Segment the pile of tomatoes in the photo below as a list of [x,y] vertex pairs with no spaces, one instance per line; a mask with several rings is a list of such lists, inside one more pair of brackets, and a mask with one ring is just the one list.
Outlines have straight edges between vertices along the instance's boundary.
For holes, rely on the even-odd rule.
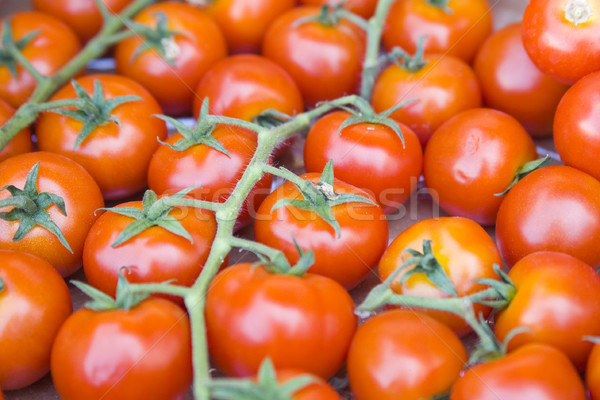
[[[36,112],[36,121],[16,134],[0,152],[0,386],[8,400],[50,373],[53,387],[62,399],[152,399],[215,398],[238,399],[449,399],[453,400],[600,399],[600,312],[600,168],[596,158],[600,151],[600,52],[599,0],[530,0],[519,22],[494,29],[494,4],[485,0],[252,0],[160,1],[145,7],[129,21],[114,16],[146,0],[33,0],[33,9],[4,17],[0,30],[0,127],[28,112]],[[69,61],[86,54],[90,46],[106,46],[115,69],[101,72],[69,69]],[[67,71],[74,80],[38,101],[48,80]],[[243,261],[230,249],[238,247],[258,254]],[[539,153],[541,142],[557,150],[554,159]],[[107,35],[108,24],[124,23],[121,33]],[[92,299],[84,304],[80,290]]]

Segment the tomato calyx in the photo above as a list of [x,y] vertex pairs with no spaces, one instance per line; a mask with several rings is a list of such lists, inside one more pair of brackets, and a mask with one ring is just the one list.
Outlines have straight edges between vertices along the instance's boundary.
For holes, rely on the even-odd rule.
[[256,382],[250,379],[234,379],[228,378],[212,379],[207,385],[210,390],[212,398],[219,399],[244,400],[261,400],[265,399],[276,400],[293,400],[293,394],[316,381],[316,379],[309,374],[299,375],[281,384],[277,380],[276,372],[273,364],[270,358],[266,358],[261,364],[257,376]]
[[418,38],[415,54],[412,56],[403,49],[399,47],[394,47],[386,56],[386,58],[393,62],[401,68],[411,73],[416,73],[426,66],[429,62],[424,60],[424,45],[426,36],[422,36]]
[[[431,240],[423,240],[423,252],[408,248],[402,253],[410,255],[403,264],[404,267],[414,266],[403,274],[400,280],[401,285],[411,276],[415,274],[422,273],[436,286],[445,293],[456,298],[457,294],[456,288],[433,253],[431,244]],[[403,269],[397,269],[395,273],[400,273]]]
[[264,171],[283,178],[293,183],[305,199],[295,199],[285,198],[281,199],[274,204],[270,212],[272,213],[279,208],[289,206],[300,209],[314,212],[325,221],[334,229],[337,238],[341,236],[341,227],[332,212],[332,207],[343,204],[355,202],[376,205],[372,200],[360,195],[349,193],[336,193],[334,190],[334,181],[333,160],[330,160],[325,167],[318,182],[313,182],[303,179],[284,167],[276,168],[269,166],[263,166]]
[[590,5],[587,0],[572,0],[564,6],[564,16],[567,21],[572,22],[576,26],[588,22],[593,13]]
[[453,10],[448,6],[448,4],[450,0],[427,0],[428,3],[433,6],[441,9],[447,14],[452,14]]
[[324,27],[334,27],[338,25],[342,19],[346,19],[362,28],[364,31],[368,30],[368,24],[365,19],[355,14],[350,12],[343,8],[346,1],[342,1],[333,5],[329,4],[325,4],[321,6],[319,14],[303,17],[296,20],[292,26],[294,29],[306,23],[317,22]]
[[186,35],[182,32],[168,29],[168,22],[165,14],[161,12],[156,12],[156,26],[153,28],[130,20],[125,22],[128,28],[145,39],[136,49],[132,55],[130,62],[134,61],[144,52],[151,49],[155,50],[170,66],[175,67],[175,61],[180,54],[181,50],[175,39],[175,35]]
[[512,182],[503,192],[494,194],[494,196],[499,197],[506,195],[514,185],[515,185],[528,174],[542,167],[547,165],[552,159],[547,155],[543,157],[526,163],[520,167],[516,171]]
[[94,90],[91,97],[77,81],[73,80],[72,85],[78,97],[73,99],[73,105],[77,105],[77,109],[64,109],[60,108],[50,109],[49,111],[73,118],[83,123],[83,125],[73,145],[73,150],[76,150],[79,145],[98,127],[112,122],[121,127],[119,119],[112,114],[115,108],[125,103],[142,100],[140,97],[131,95],[120,96],[110,99],[105,99],[102,86],[99,80],[94,80]]
[[[25,58],[20,52],[39,34],[38,30],[33,31],[24,36],[16,42],[14,40],[8,18],[2,23],[2,32],[0,52],[0,66],[6,66],[13,78],[17,79],[18,75],[17,70],[17,63],[19,63],[28,70],[32,68],[37,73],[34,68]],[[37,78],[35,74],[32,74],[33,76]]]
[[4,290],[5,286],[3,279],[0,276],[0,293]]
[[260,126],[265,128],[270,129],[277,127],[287,122],[292,119],[292,117],[284,113],[274,109],[267,109],[262,112],[252,119],[252,122]]
[[13,241],[19,241],[37,225],[42,226],[59,239],[60,243],[73,255],[73,251],[60,229],[50,217],[47,208],[54,204],[63,215],[67,216],[65,203],[63,198],[55,194],[47,192],[38,192],[37,185],[40,161],[32,167],[27,176],[23,190],[11,185],[7,185],[1,188],[0,190],[8,190],[12,196],[0,201],[0,208],[12,206],[14,208],[7,212],[0,212],[0,219],[7,221],[20,221],[19,228],[13,237]]

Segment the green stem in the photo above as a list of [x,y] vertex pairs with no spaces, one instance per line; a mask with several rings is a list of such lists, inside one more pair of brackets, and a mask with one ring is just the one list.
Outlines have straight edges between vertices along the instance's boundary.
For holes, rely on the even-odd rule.
[[272,258],[278,255],[280,251],[272,248],[261,243],[255,241],[233,236],[229,239],[229,243],[232,247],[236,247],[241,249],[248,250],[256,254],[263,254],[268,257]]
[[8,49],[13,58],[28,72],[29,72],[36,81],[37,85],[43,82],[48,78],[46,77],[38,71],[22,53],[16,46],[12,45]]
[[164,200],[164,204],[171,207],[188,207],[199,208],[216,212],[223,208],[223,203],[219,203],[201,200],[186,198],[168,198]]
[[133,292],[140,293],[144,293],[153,294],[157,293],[175,296],[184,298],[190,293],[190,288],[182,286],[174,285],[166,283],[151,283],[137,284],[129,283],[129,290]]

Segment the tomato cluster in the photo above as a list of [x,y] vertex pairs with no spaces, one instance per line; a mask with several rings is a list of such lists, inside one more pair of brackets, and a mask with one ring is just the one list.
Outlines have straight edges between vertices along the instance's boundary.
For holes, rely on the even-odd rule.
[[[452,400],[523,399],[600,399],[600,223],[600,137],[598,101],[600,85],[599,2],[590,0],[532,0],[512,22],[493,18],[496,11],[487,0],[216,0],[209,1],[95,0],[33,0],[33,9],[4,16],[0,28],[0,399],[27,396],[21,390],[50,375],[35,391],[54,391],[63,399],[138,399],[179,400],[193,395],[197,399],[420,399],[446,396]],[[83,67],[99,58],[115,61],[112,68]]]

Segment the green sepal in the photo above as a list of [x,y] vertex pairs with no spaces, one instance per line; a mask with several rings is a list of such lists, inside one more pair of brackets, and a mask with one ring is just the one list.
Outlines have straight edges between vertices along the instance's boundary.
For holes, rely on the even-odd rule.
[[483,301],[477,303],[486,305],[494,308],[494,313],[506,307],[512,300],[515,297],[517,290],[512,280],[507,273],[502,270],[500,265],[494,264],[493,268],[496,274],[499,276],[500,280],[484,278],[482,279],[476,279],[475,282],[488,286],[496,291],[498,299],[490,301]]
[[532,172],[542,167],[547,165],[552,159],[547,155],[543,157],[529,162],[518,168],[511,183],[503,192],[494,194],[494,196],[499,197],[506,195],[517,183],[527,175]]
[[4,290],[5,286],[4,281],[0,276],[0,293]]
[[120,270],[118,279],[117,284],[115,300],[117,309],[129,310],[137,305],[147,298],[152,294],[148,292],[134,292],[130,290],[130,285],[124,274],[125,271],[131,273],[131,269],[129,267],[123,266]]
[[442,9],[445,13],[450,15],[453,14],[453,10],[450,8],[448,4],[450,0],[427,0],[428,3],[433,6]]
[[269,129],[271,129],[281,125],[293,118],[286,114],[274,109],[267,109],[262,112],[258,115],[253,118],[251,121],[262,127]]
[[91,299],[82,305],[86,308],[97,311],[102,311],[113,310],[117,308],[115,300],[111,297],[103,292],[85,283],[74,280],[69,281],[74,285]]
[[412,275],[420,273],[425,274],[429,281],[445,293],[453,297],[458,297],[457,292],[454,285],[433,253],[431,245],[431,240],[423,240],[423,252],[421,253],[413,249],[406,249],[403,253],[412,256],[407,259],[405,263],[415,264],[415,266],[404,273],[400,280],[400,284],[403,284]]
[[2,35],[0,39],[2,46],[0,49],[0,66],[6,66],[12,76],[15,80],[18,78],[17,65],[17,61],[8,48],[14,46],[19,52],[32,41],[40,32],[39,30],[35,30],[27,34],[17,41],[15,43],[8,17],[2,24]]
[[421,36],[417,41],[417,46],[415,54],[412,56],[403,49],[399,47],[395,47],[385,56],[391,61],[401,68],[413,73],[415,73],[419,71],[429,63],[424,60],[424,43],[427,36]]

